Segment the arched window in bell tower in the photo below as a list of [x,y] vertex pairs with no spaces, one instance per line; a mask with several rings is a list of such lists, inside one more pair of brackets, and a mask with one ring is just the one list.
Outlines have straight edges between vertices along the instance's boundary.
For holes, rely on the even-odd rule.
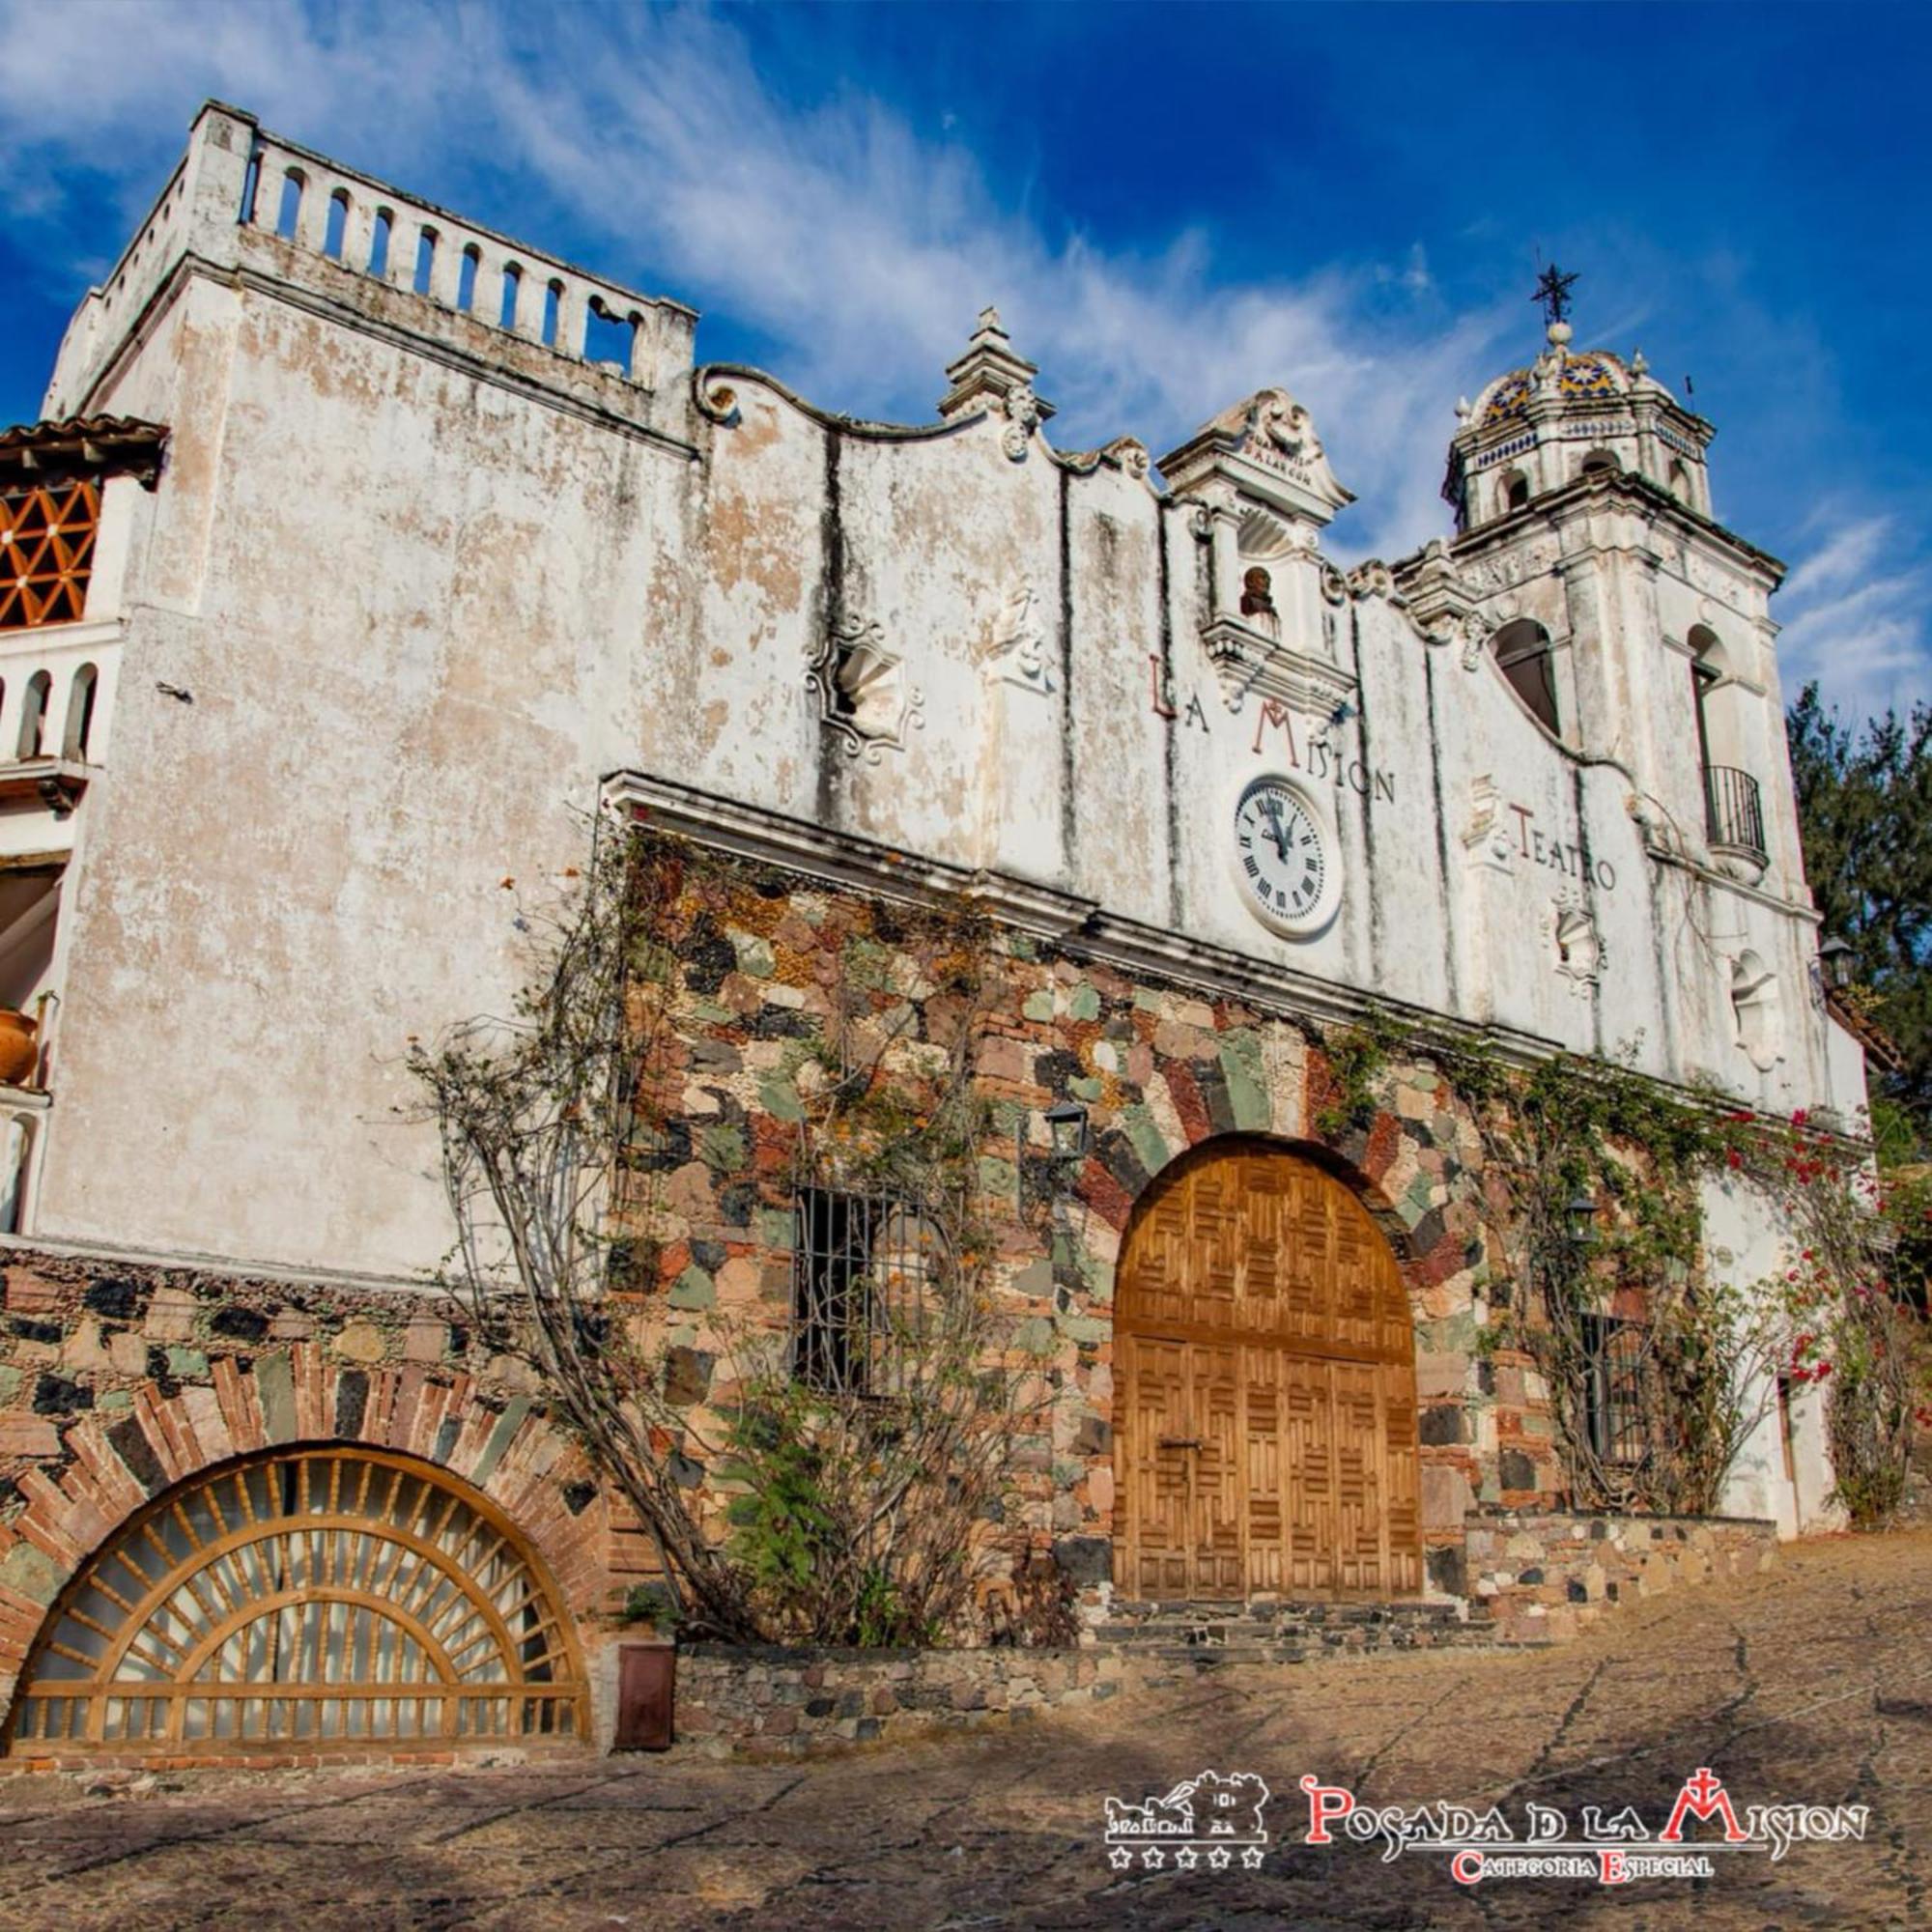
[[1578,473],[1583,476],[1601,473],[1611,473],[1617,471],[1620,467],[1615,457],[1608,451],[1597,449],[1585,455]]
[[1503,626],[1494,634],[1492,648],[1497,668],[1535,718],[1553,735],[1560,735],[1561,727],[1554,674],[1552,647],[1548,633],[1534,619],[1520,618]]
[[1530,497],[1530,488],[1527,475],[1518,469],[1507,473],[1499,482],[1499,513],[1505,514],[1527,506]]
[[1739,687],[1726,647],[1709,626],[1695,625],[1685,639],[1691,656],[1692,692],[1708,838],[1714,848],[1745,855],[1763,863],[1768,851],[1758,781],[1746,767]]

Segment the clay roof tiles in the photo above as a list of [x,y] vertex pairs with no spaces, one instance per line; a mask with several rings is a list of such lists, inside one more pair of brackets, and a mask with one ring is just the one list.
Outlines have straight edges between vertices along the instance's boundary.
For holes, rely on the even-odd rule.
[[151,488],[157,477],[169,430],[165,426],[131,417],[99,414],[41,421],[0,430],[0,482],[18,476],[36,477],[45,472],[110,474],[131,474]]

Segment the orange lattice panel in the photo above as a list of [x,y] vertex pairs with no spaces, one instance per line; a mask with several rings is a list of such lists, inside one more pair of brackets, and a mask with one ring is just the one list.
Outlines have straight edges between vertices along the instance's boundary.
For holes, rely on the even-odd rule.
[[0,493],[0,630],[19,629],[78,620],[83,614],[99,514],[99,490],[95,481],[79,480]]

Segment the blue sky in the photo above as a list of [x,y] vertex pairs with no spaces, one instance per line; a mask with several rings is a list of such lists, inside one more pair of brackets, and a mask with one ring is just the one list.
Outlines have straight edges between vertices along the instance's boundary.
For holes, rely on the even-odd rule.
[[1912,5],[739,6],[709,11],[202,0],[66,0],[52,33],[45,0],[0,0],[0,165],[11,187],[0,235],[0,422],[32,418],[66,316],[158,190],[206,95],[250,108],[272,129],[627,283],[700,308],[699,355],[758,362],[831,409],[926,421],[979,306],[994,300],[1053,402],[1063,447],[1137,434],[1158,453],[1232,400],[1279,382],[1311,407],[1338,473],[1361,497],[1330,532],[1337,556],[1399,555],[1447,526],[1436,493],[1456,398],[1537,349],[1536,251],[1578,270],[1577,341],[1645,354],[1719,428],[1712,462],[1719,516],[1794,566],[1777,603],[1787,693],[1812,675],[1851,713],[1932,696],[1932,388],[1925,372],[1932,252],[1924,243],[1932,11]]

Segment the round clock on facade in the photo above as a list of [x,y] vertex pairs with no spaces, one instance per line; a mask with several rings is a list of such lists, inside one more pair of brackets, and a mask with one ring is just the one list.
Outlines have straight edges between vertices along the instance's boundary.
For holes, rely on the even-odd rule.
[[1241,791],[1234,812],[1232,857],[1245,904],[1270,928],[1289,937],[1309,937],[1327,923],[1337,907],[1341,884],[1340,853],[1333,828],[1308,792],[1283,777],[1269,775],[1255,779]]

